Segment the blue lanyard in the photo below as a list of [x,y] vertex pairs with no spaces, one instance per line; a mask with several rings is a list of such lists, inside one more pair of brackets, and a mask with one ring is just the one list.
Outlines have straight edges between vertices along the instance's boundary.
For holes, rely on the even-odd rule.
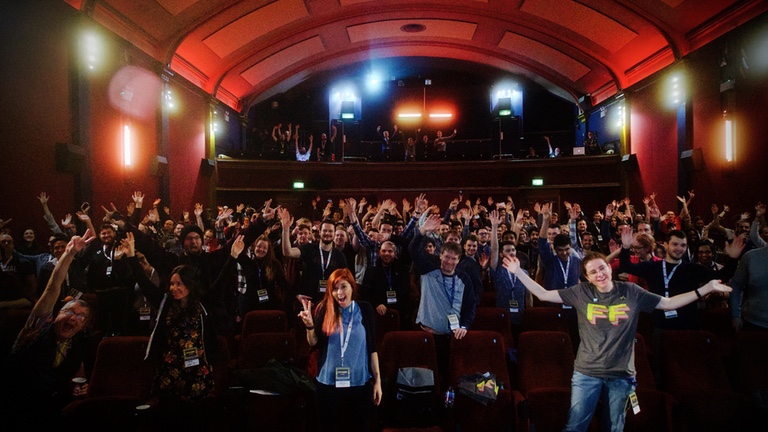
[[387,268],[385,272],[385,274],[387,279],[388,289],[391,290],[392,288],[392,281],[391,268]]
[[662,266],[664,282],[665,292],[665,297],[669,297],[669,288],[668,290],[669,283],[674,274],[678,267],[679,267],[680,263],[675,264],[671,272],[667,276],[667,270],[666,261],[662,261]]
[[318,244],[321,261],[321,265],[322,277],[320,278],[325,278],[325,275],[328,268],[330,264],[332,251],[333,250],[329,251],[328,261],[326,264],[325,259],[323,254],[322,245]]
[[443,287],[445,294],[446,292],[446,297],[450,299],[450,305],[452,306],[454,301],[455,293],[456,276],[455,274],[450,276],[452,281],[452,285],[450,293],[450,295],[448,295],[447,285],[445,282],[446,275],[443,275]]
[[561,260],[558,260],[560,266],[563,273],[564,283],[564,288],[568,288],[568,283],[567,281],[569,272],[570,264],[570,258],[569,256],[567,264],[564,268]]
[[354,300],[350,306],[350,312],[351,314],[349,323],[347,327],[347,333],[345,338],[344,333],[344,328],[342,324],[340,331],[341,353],[341,365],[344,366],[344,359],[345,353],[347,349],[351,333],[353,323],[354,319],[354,308],[355,302],[354,304]]

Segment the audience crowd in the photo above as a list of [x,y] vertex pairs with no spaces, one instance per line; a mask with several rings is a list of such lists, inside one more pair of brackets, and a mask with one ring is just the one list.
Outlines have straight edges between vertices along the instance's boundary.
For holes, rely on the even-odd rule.
[[[452,339],[460,339],[472,331],[476,307],[489,304],[507,310],[514,334],[520,333],[526,309],[536,306],[558,307],[575,322],[575,316],[567,304],[541,302],[503,262],[514,256],[525,276],[548,290],[560,290],[588,280],[582,272],[582,258],[595,251],[606,255],[615,281],[629,281],[664,298],[691,291],[717,279],[733,288],[731,293],[715,291],[675,311],[654,310],[651,323],[656,331],[699,328],[698,309],[729,307],[733,329],[768,331],[768,227],[762,202],[735,214],[727,205],[712,204],[710,214],[693,215],[688,211],[695,192],[679,197],[680,209],[661,209],[653,193],[636,206],[627,198],[615,200],[596,210],[565,201],[563,217],[551,202],[521,208],[510,198],[459,196],[447,203],[430,202],[423,193],[412,200],[368,202],[365,196],[335,201],[318,196],[311,201],[311,214],[298,215],[278,203],[233,203],[216,207],[198,203],[176,216],[160,199],[148,199],[138,190],[119,208],[112,204],[93,208],[87,203],[59,220],[48,207],[49,197],[43,192],[38,197],[51,232],[36,233],[23,221],[0,220],[0,311],[25,310],[30,315],[14,344],[3,347],[4,362],[19,369],[6,371],[19,382],[38,383],[35,391],[15,392],[2,400],[5,409],[39,408],[43,413],[29,420],[31,426],[47,424],[71,397],[70,379],[89,375],[81,338],[88,334],[107,338],[120,335],[154,336],[148,360],[156,363],[155,393],[173,412],[196,405],[211,394],[216,336],[230,340],[240,332],[245,315],[252,310],[282,310],[297,325],[328,339],[324,322],[312,319],[312,305],[324,304],[324,311],[349,304],[347,295],[371,305],[373,315],[398,310],[402,329],[424,331],[435,335],[441,377],[448,377],[447,349]],[[272,130],[274,149],[288,159],[332,161],[336,130],[315,140],[290,124],[286,131],[280,124]],[[340,290],[328,281],[337,269],[347,269],[351,278]],[[326,387],[340,377],[337,371],[316,371]],[[382,153],[390,152],[388,131],[382,133]],[[378,381],[377,359],[366,376]],[[409,148],[414,148],[418,136],[408,137]],[[407,150],[405,160],[413,160],[414,151]]]

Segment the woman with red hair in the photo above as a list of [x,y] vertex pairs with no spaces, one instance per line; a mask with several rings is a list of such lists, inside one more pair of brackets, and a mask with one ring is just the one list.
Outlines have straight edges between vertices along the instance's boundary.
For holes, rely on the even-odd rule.
[[368,421],[371,405],[371,395],[374,404],[378,405],[382,395],[381,380],[375,342],[374,311],[370,304],[356,301],[357,287],[354,276],[346,267],[334,271],[327,281],[328,289],[313,316],[311,300],[303,300],[303,310],[298,314],[307,328],[307,342],[317,350],[318,372],[316,390],[316,400],[320,430],[333,431],[339,418],[351,423],[351,430],[369,430]]

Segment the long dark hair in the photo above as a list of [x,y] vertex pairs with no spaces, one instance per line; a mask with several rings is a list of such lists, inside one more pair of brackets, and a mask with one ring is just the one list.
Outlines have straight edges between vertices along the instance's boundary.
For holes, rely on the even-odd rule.
[[200,285],[200,273],[198,269],[189,265],[179,265],[172,270],[171,275],[177,274],[189,292],[187,300],[186,310],[188,314],[197,314],[199,310],[202,293]]

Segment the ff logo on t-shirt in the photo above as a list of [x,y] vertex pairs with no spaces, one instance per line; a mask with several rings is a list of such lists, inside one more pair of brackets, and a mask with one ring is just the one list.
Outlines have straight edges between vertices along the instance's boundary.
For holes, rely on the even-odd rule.
[[628,318],[627,312],[631,309],[625,304],[621,304],[609,306],[591,303],[587,305],[587,319],[593,325],[597,323],[597,319],[608,319],[614,326],[618,325],[620,320]]

